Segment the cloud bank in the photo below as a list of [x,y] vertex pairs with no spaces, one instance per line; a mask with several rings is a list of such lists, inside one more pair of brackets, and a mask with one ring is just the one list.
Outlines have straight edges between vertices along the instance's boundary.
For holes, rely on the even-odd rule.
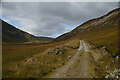
[[60,35],[73,29],[84,22],[90,19],[96,18],[101,16],[118,7],[118,3],[116,2],[3,2],[2,5],[2,19],[3,19],[8,22],[14,24],[12,25],[16,25],[19,28],[36,36],[43,36],[56,37]]

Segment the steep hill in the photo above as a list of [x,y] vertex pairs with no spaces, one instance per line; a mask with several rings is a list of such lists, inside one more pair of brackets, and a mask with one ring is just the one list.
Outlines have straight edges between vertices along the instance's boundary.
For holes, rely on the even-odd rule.
[[48,41],[52,39],[53,38],[43,37],[37,37],[33,35],[23,31],[13,26],[2,20],[2,42],[5,43],[21,43],[26,42],[39,41]]
[[90,20],[84,23],[73,30],[72,31],[62,35],[52,41],[55,42],[56,42],[68,40],[79,39],[83,39],[88,41],[92,43],[98,47],[100,47],[105,46],[108,51],[112,53],[112,56],[114,56],[118,55],[119,51],[118,53],[118,45],[119,47],[118,42],[118,25],[120,28],[120,23],[117,21],[120,21],[120,17],[117,15],[120,15],[120,9],[116,9],[103,16],[95,19]]

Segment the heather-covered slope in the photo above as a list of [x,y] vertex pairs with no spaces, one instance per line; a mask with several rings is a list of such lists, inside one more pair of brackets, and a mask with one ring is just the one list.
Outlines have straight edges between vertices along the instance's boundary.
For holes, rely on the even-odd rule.
[[118,53],[118,26],[120,26],[119,22],[117,21],[120,21],[120,17],[117,16],[120,14],[120,9],[115,9],[117,10],[114,10],[103,16],[102,17],[90,20],[84,23],[73,30],[72,31],[62,35],[57,38],[53,40],[53,42],[57,42],[62,41],[76,39],[83,39],[88,41],[92,43],[98,47],[100,47],[105,46],[108,51],[112,53],[112,56],[114,56],[118,55],[119,51]]
[[11,25],[3,21],[2,22],[2,39],[3,43],[18,43],[31,41],[36,40],[35,36],[32,35],[19,29],[18,29]]
[[48,41],[52,39],[53,38],[43,37],[36,37],[33,35],[28,33],[16,28],[17,27],[15,27],[11,25],[6,22],[5,23],[2,19],[2,42],[5,43],[20,43],[27,42],[40,41]]

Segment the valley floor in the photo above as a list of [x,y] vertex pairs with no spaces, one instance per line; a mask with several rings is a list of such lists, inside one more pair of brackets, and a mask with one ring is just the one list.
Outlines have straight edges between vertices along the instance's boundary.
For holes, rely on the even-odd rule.
[[[113,58],[108,58],[110,59],[109,61],[113,60],[115,64],[112,69],[110,66],[110,64],[112,64],[111,62],[108,64],[106,63],[104,64],[105,61],[101,62],[103,61],[99,61],[102,59],[100,58],[104,56],[102,55],[97,55],[100,54],[100,50],[98,53],[95,49],[95,51],[91,49],[92,47],[93,46],[88,43],[82,40],[80,40],[80,46],[78,51],[64,66],[58,69],[49,75],[45,77],[50,78],[118,78],[118,73],[119,69],[118,71],[114,72],[115,68],[117,70],[118,66],[116,65],[117,63],[117,61],[112,59]],[[103,53],[107,55],[109,54],[105,53]],[[99,63],[103,62],[102,63],[102,64]],[[110,67],[109,68],[109,69],[106,68]],[[95,53],[97,54],[94,54]]]
[[[75,41],[70,41],[66,43],[65,42],[61,43],[52,44],[42,45],[4,45],[3,50],[4,51],[3,58],[3,66],[2,71],[3,69],[2,75],[3,73],[3,78],[46,78],[118,78],[119,75],[120,77],[120,69],[119,56],[117,56],[114,58],[112,57],[110,53],[107,52],[105,47],[97,48],[95,46],[84,40],[73,40]],[[15,54],[18,53],[20,54]]]

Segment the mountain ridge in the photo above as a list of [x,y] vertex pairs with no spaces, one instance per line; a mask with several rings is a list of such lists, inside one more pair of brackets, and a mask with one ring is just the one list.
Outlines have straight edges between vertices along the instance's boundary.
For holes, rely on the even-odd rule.
[[[58,42],[62,40],[59,40],[60,38],[65,36],[66,38],[66,34],[67,35],[71,33],[75,34],[73,33],[76,33],[74,32],[78,30],[79,31],[78,29],[82,27],[84,28],[85,25],[86,27],[86,25],[95,21],[98,21],[103,18],[110,15],[111,14],[112,14],[118,11],[120,12],[120,8],[116,8],[118,9],[113,10],[102,16],[94,19],[91,19],[85,22],[77,27],[71,31],[61,35],[54,39],[52,40]],[[80,30],[82,30],[81,28]],[[72,36],[71,35],[71,37],[72,37]]]

